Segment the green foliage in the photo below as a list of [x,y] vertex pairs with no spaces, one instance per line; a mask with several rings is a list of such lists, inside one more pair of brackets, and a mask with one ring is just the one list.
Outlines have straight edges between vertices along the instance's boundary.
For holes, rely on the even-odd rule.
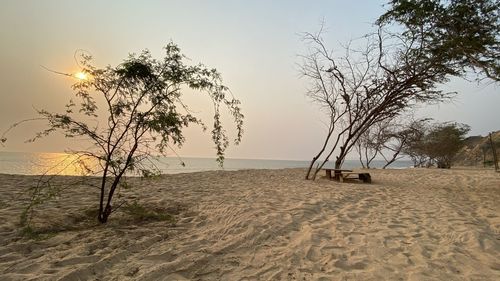
[[471,69],[477,72],[481,72],[487,77],[497,82],[500,80],[500,0],[453,0],[449,1],[437,0],[390,0],[390,9],[377,20],[380,25],[386,25],[390,23],[399,23],[404,29],[403,35],[420,43],[412,51],[416,53],[425,54],[425,59],[421,63],[429,67],[433,67],[444,73],[452,75],[464,75],[467,69]]
[[464,124],[447,122],[430,125],[424,121],[413,129],[413,133],[410,139],[404,148],[404,152],[412,158],[416,166],[420,166],[424,164],[429,165],[436,164],[438,168],[450,168],[453,162],[453,159],[457,153],[465,144],[465,135],[469,132],[470,127]]
[[24,238],[30,240],[34,240],[39,241],[48,239],[57,235],[57,232],[49,231],[40,231],[36,230],[30,226],[29,225],[20,228],[19,235]]
[[486,166],[491,167],[495,166],[494,165],[494,161],[492,160],[486,160],[486,162],[485,160],[483,164]]
[[29,203],[26,207],[21,214],[20,219],[20,226],[27,229],[31,229],[31,222],[33,211],[37,206],[42,204],[46,202],[57,198],[60,194],[63,189],[60,185],[53,184],[50,179],[46,179],[42,174],[39,179],[36,185],[30,188],[31,196]]
[[149,221],[165,221],[174,222],[174,217],[170,214],[169,214],[164,210],[156,208],[156,209],[147,208],[138,204],[136,201],[131,204],[128,204],[123,207],[125,213],[129,215],[136,221],[142,221],[140,222]]
[[83,211],[83,216],[78,218],[77,217],[77,221],[83,221],[91,218],[93,219],[97,218],[99,214],[97,209],[93,207],[88,207],[90,208],[85,208]]
[[459,150],[463,147],[464,143],[465,135],[469,132],[470,128],[469,126],[463,124],[453,123],[443,123],[437,125],[429,131],[425,138],[426,142],[425,143],[427,154],[431,159],[435,159],[438,168],[450,168],[452,163],[453,158]]
[[[23,239],[38,241],[48,239],[66,231],[84,230],[88,230],[98,226],[95,219],[99,216],[99,209],[93,206],[84,208],[75,213],[70,214],[59,221],[53,221],[48,223],[38,224],[34,226],[30,224],[21,224],[18,233]],[[125,223],[138,223],[159,222],[175,223],[175,215],[179,213],[177,209],[150,206],[146,207],[135,201],[133,203],[123,205],[120,209],[126,215],[120,217],[118,224]],[[26,210],[23,215],[26,219]]]

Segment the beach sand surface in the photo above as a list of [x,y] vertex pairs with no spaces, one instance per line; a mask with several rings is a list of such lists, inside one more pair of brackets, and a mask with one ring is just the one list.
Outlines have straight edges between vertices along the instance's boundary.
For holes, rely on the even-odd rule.
[[[116,198],[117,204],[124,200],[173,214],[176,221],[134,221],[125,213],[116,211],[105,226],[86,220],[83,214],[96,207],[98,200],[98,189],[81,185],[68,187],[58,200],[44,204],[37,209],[33,225],[46,233],[44,239],[32,240],[19,236],[19,217],[29,197],[26,190],[35,184],[38,178],[34,176],[0,175],[0,280],[500,280],[500,174],[491,170],[473,169],[438,170],[434,169],[370,170],[373,184],[333,182],[322,177],[313,182],[304,180],[305,170],[301,169],[221,171],[168,175],[153,180],[128,179],[131,188],[120,190]],[[56,177],[55,182],[68,183],[76,178],[70,177]]]

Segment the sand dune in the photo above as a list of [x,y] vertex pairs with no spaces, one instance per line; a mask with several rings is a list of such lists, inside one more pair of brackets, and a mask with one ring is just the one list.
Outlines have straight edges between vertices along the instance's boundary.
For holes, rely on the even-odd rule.
[[[170,175],[152,181],[130,180],[135,188],[121,191],[120,197],[153,207],[160,206],[178,214],[176,223],[131,221],[123,214],[117,213],[107,225],[78,225],[81,211],[97,202],[97,190],[84,187],[73,188],[56,202],[45,205],[38,213],[37,226],[58,230],[57,234],[40,241],[21,239],[16,225],[26,197],[21,191],[34,183],[35,177],[0,175],[0,275],[2,280],[330,280],[500,280],[500,175],[490,170],[438,170],[434,169],[372,170],[373,184],[331,182],[323,178],[313,181],[303,181],[304,171],[300,169],[281,170],[251,170],[231,172],[210,172]],[[62,182],[71,178],[57,178]]]

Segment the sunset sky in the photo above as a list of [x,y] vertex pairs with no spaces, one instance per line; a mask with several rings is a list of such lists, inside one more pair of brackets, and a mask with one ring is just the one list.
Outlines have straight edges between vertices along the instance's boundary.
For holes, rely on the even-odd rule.
[[[340,48],[340,44],[374,30],[373,23],[384,10],[384,1],[289,1],[285,0],[221,1],[61,1],[41,1],[3,0],[0,11],[0,36],[2,41],[0,56],[0,132],[4,131],[13,123],[23,119],[35,117],[34,108],[43,108],[54,111],[64,111],[64,105],[73,94],[70,87],[74,80],[48,72],[42,66],[62,72],[75,73],[79,70],[74,58],[75,51],[82,49],[92,54],[97,66],[117,65],[130,53],[148,49],[159,59],[162,54],[162,47],[171,41],[175,42],[194,64],[201,62],[220,71],[225,83],[242,103],[242,108],[245,115],[245,134],[241,145],[229,147],[227,157],[234,158],[307,160],[311,158],[323,140],[325,128],[321,113],[304,95],[307,81],[300,78],[297,65],[300,61],[297,55],[305,52],[299,33],[317,31],[322,21],[326,23],[326,37],[330,48]],[[484,134],[500,128],[499,116],[500,92],[498,86],[455,79],[442,88],[460,93],[453,103],[421,108],[419,115],[433,118],[439,121],[455,121],[471,125],[471,135]],[[9,142],[0,151],[20,151],[61,152],[75,144],[55,135],[34,144],[23,143],[42,123],[33,123],[11,131]],[[204,133],[194,126],[185,132],[187,141],[179,153],[184,156],[211,157],[215,155],[209,133]],[[206,97],[187,93],[185,101],[211,125],[212,106]],[[233,124],[225,123],[229,130]]]

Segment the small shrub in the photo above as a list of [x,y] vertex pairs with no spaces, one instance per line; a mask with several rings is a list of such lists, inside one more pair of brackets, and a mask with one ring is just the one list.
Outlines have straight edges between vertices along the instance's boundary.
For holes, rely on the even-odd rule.
[[174,222],[174,217],[165,210],[160,208],[153,208],[149,209],[139,204],[136,201],[131,204],[128,204],[123,207],[124,212],[132,217],[134,221],[165,221]]
[[24,238],[30,240],[34,240],[39,241],[48,239],[57,235],[57,231],[47,230],[49,229],[43,230],[39,230],[35,229],[28,225],[29,226],[25,226],[20,229],[19,234]]

